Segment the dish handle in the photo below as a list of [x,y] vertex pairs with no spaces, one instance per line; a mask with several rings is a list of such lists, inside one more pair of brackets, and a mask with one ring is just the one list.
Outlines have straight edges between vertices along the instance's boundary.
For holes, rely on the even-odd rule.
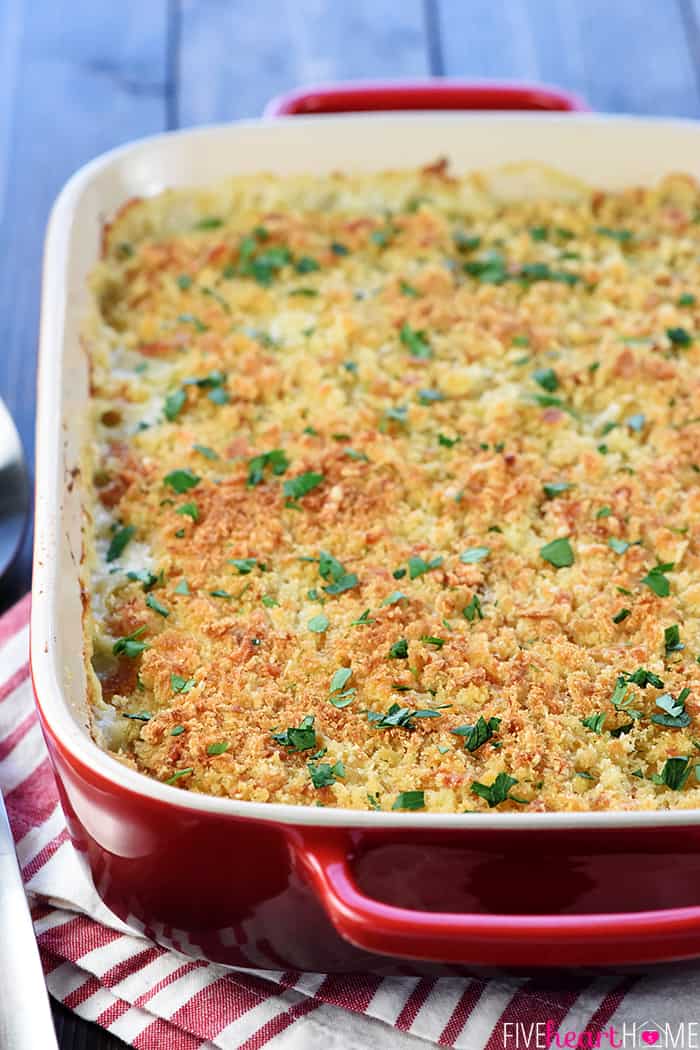
[[358,885],[352,870],[352,846],[349,833],[324,829],[322,838],[307,829],[299,835],[293,846],[299,861],[335,929],[346,941],[372,954],[437,963],[494,966],[604,966],[677,960],[700,955],[700,906],[688,906],[659,910],[589,914],[525,914],[453,913],[415,910],[396,906],[367,895]]
[[413,81],[361,81],[320,84],[294,89],[270,100],[262,113],[266,117],[356,112],[386,111],[459,110],[579,112],[590,111],[590,106],[582,97],[554,86],[498,81],[462,81],[433,78]]

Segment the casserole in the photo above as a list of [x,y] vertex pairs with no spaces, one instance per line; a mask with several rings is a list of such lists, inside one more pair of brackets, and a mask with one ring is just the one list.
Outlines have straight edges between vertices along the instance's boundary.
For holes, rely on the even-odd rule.
[[422,964],[542,965],[604,965],[686,958],[700,954],[700,911],[694,889],[700,869],[700,811],[516,814],[363,813],[233,801],[183,793],[126,769],[91,743],[86,727],[79,576],[81,557],[80,497],[77,474],[88,379],[78,333],[86,303],[85,278],[97,257],[100,225],[125,200],[167,187],[210,183],[228,173],[295,172],[418,166],[447,151],[456,171],[525,160],[546,163],[606,188],[650,182],[675,169],[700,175],[700,138],[693,122],[562,116],[411,115],[252,122],[156,137],[99,158],[72,178],[55,205],[47,238],[42,311],[37,480],[37,528],[31,656],[36,695],[72,836],[108,906],[158,940],[223,963],[261,968],[393,972],[403,958]]

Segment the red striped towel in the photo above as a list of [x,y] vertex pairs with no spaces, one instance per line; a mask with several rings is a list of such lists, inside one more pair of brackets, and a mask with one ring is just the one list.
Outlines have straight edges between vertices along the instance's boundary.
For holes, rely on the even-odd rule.
[[[516,978],[480,979],[349,976],[234,970],[191,959],[151,943],[127,927],[102,905],[82,874],[69,839],[33,702],[27,661],[29,600],[25,598],[0,620],[0,780],[34,917],[35,928],[50,993],[70,1008],[142,1050],[260,1050],[373,1048],[399,1050],[428,1045],[494,1050],[553,1045],[545,1026],[558,1030],[561,1046],[566,1032],[600,1031],[652,1021],[657,1024],[690,1022],[696,1014],[699,998],[695,967],[666,968],[661,976],[540,979]],[[647,1040],[624,1045],[652,1045]]]

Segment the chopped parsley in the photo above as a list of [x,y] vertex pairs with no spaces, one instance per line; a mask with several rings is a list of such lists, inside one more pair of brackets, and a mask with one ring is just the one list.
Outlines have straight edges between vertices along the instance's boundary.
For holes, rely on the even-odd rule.
[[134,713],[126,712],[123,713],[123,717],[132,720],[146,722],[150,720],[152,716],[150,712],[144,711]]
[[194,444],[192,449],[211,461],[219,459],[218,454],[214,450],[209,447],[198,444]]
[[421,642],[434,646],[438,649],[440,649],[446,644],[446,640],[440,637],[436,636],[425,635],[420,637]]
[[280,732],[272,732],[271,736],[275,742],[285,747],[291,752],[299,752],[316,748],[317,744],[313,715],[307,715],[301,721],[298,727],[292,727]]
[[652,775],[651,780],[658,785],[664,785],[672,790],[681,790],[684,786],[690,773],[690,758],[681,756],[674,756],[667,759],[662,770],[660,775],[656,774]]
[[127,525],[116,530],[111,539],[106,555],[106,561],[111,562],[119,558],[122,553],[135,534],[136,528],[132,525]]
[[533,377],[538,384],[544,389],[552,393],[558,388],[559,384],[558,377],[552,368],[535,370]]
[[331,704],[337,708],[343,708],[352,703],[357,691],[354,687],[349,689],[344,689],[352,676],[353,672],[351,667],[341,667],[335,671],[331,679],[330,686],[329,700]]
[[183,494],[200,483],[200,478],[188,469],[180,469],[171,472],[165,476],[164,483],[170,487],[178,494]]
[[666,335],[674,346],[683,347],[691,346],[693,339],[689,332],[683,327],[671,327],[666,329]]
[[597,734],[601,734],[602,732],[606,717],[605,713],[598,712],[586,717],[581,720],[582,725]]
[[399,286],[401,292],[404,296],[415,298],[420,296],[420,294],[416,288],[404,280],[401,280]]
[[628,541],[621,540],[611,536],[608,540],[608,545],[616,554],[621,555],[627,551],[632,544]]
[[397,797],[392,806],[392,810],[402,810],[413,811],[425,808],[424,790],[412,790],[408,791],[400,792]]
[[211,216],[209,217],[204,217],[195,224],[195,229],[202,230],[209,230],[219,228],[223,225],[223,220],[218,217]]
[[553,540],[540,549],[540,556],[546,561],[556,568],[568,567],[574,563],[574,554],[567,536]]
[[179,314],[177,320],[184,323],[192,324],[195,328],[197,332],[205,332],[208,330],[206,325],[202,322],[200,318],[190,312]]
[[639,581],[648,587],[655,594],[659,597],[667,597],[670,593],[670,582],[665,574],[674,569],[674,563],[659,563],[649,571],[649,573]]
[[408,642],[405,638],[401,638],[392,644],[389,651],[389,658],[396,659],[408,659]]
[[186,393],[182,388],[166,396],[164,407],[164,414],[166,419],[171,422],[175,420],[184,406],[186,401]]
[[188,516],[195,522],[199,521],[199,510],[197,504],[193,502],[187,502],[176,509],[176,513],[180,515]]
[[679,306],[690,306],[695,305],[696,301],[695,295],[688,293],[682,293],[679,297],[677,302]]
[[290,464],[285,452],[280,449],[275,449],[268,452],[262,453],[251,458],[248,462],[248,477],[247,481],[248,487],[255,487],[263,481],[265,470],[269,468],[274,476],[284,475]]
[[501,719],[497,717],[491,717],[487,720],[480,716],[475,725],[466,725],[457,727],[451,730],[451,733],[465,738],[464,742],[466,751],[474,752],[493,737],[500,725]]
[[187,767],[177,771],[169,778],[164,782],[167,784],[172,784],[181,777],[192,774],[195,770],[191,767]]
[[129,571],[126,575],[129,580],[141,583],[144,591],[148,591],[160,581],[160,576],[153,573],[147,570],[139,570],[137,571]]
[[295,266],[297,273],[304,274],[320,270],[320,265],[316,259],[308,256],[302,256],[296,261]]
[[690,716],[685,709],[685,702],[691,691],[686,686],[675,699],[670,693],[665,693],[656,698],[655,704],[660,710],[662,714],[654,714],[651,718],[652,723],[671,728],[686,728],[691,722]]
[[432,358],[432,351],[424,331],[413,329],[409,323],[405,322],[400,331],[400,340],[403,345],[407,347],[412,356],[416,358],[426,360]]
[[403,600],[409,600],[407,595],[400,591],[394,591],[381,602],[382,606],[389,606],[398,603]]
[[553,499],[572,488],[572,484],[565,482],[554,482],[552,483],[545,483],[543,486],[543,490],[547,499]]
[[483,620],[484,617],[479,597],[476,592],[462,611],[465,618],[470,622],[474,622],[476,619]]
[[309,773],[313,786],[318,789],[332,786],[336,782],[337,778],[345,778],[345,769],[342,761],[338,761],[334,764],[309,762],[307,765]]
[[145,600],[147,606],[162,617],[167,618],[170,614],[169,609],[159,602],[153,593],[148,593]]
[[428,561],[419,556],[411,556],[408,562],[409,578],[412,580],[421,576],[439,567],[443,561],[442,557],[438,556]]
[[311,471],[296,476],[285,481],[283,485],[284,494],[287,499],[288,503],[297,501],[305,496],[324,481],[324,475],[320,473]]
[[174,590],[176,594],[183,595],[189,595],[190,591],[188,581],[184,578],[179,581]]
[[490,786],[476,781],[472,782],[471,787],[472,793],[485,800],[488,804],[489,808],[493,808],[505,801],[509,799],[509,793],[512,787],[519,782],[517,779],[505,773],[501,772],[496,777],[494,781]]
[[116,655],[124,655],[129,658],[134,658],[138,656],[149,647],[146,642],[139,640],[141,635],[146,631],[145,624],[130,634],[120,638],[114,643],[112,651]]
[[631,615],[631,610],[626,608],[622,608],[611,618],[615,624],[620,624],[627,618]]
[[611,506],[605,505],[598,510],[595,515],[596,519],[600,519],[611,516],[613,512]]
[[196,680],[193,678],[186,678],[180,675],[171,672],[170,679],[171,688],[174,694],[185,694],[191,691],[196,684]]
[[364,610],[364,611],[358,619],[351,621],[350,626],[366,626],[370,625],[376,621],[370,617],[370,608]]
[[685,648],[684,644],[680,641],[680,630],[679,625],[675,624],[664,629],[664,645],[666,653],[678,652]]
[[460,556],[460,562],[467,564],[472,564],[477,563],[485,559],[490,553],[490,548],[486,547],[476,547],[465,550]]
[[439,445],[444,447],[451,448],[461,440],[460,435],[454,438],[450,438],[446,436],[439,432],[438,437],[438,441]]
[[243,558],[241,559],[235,558],[233,559],[228,559],[228,563],[233,565],[238,571],[239,575],[246,575],[252,572],[252,571],[257,565],[257,558]]
[[193,282],[191,277],[186,274],[182,274],[177,277],[176,282],[178,286],[182,291],[187,290],[191,287]]
[[308,622],[308,629],[314,633],[322,633],[326,631],[329,625],[328,617],[324,613],[320,613],[311,618]]
[[359,580],[356,574],[347,572],[342,563],[328,552],[319,551],[319,572],[322,578],[329,581],[323,588],[324,592],[330,595],[337,595],[358,586]]
[[507,280],[508,276],[506,260],[503,255],[494,250],[483,253],[480,258],[468,261],[463,266],[464,272],[483,283],[492,284],[502,284]]
[[414,718],[434,718],[441,717],[440,712],[432,709],[413,709],[406,707],[401,707],[398,703],[393,703],[384,714],[373,711],[366,711],[369,722],[374,724],[376,728],[381,729],[401,728],[411,732],[415,729]]
[[210,744],[207,748],[207,754],[210,756],[217,756],[223,754],[231,747],[229,742],[221,741],[223,742],[217,742]]
[[634,235],[631,230],[624,228],[617,229],[604,226],[596,227],[596,232],[600,235],[617,241],[621,244],[625,244],[631,241]]
[[271,595],[263,595],[261,599],[263,606],[270,608],[279,606],[279,602]]

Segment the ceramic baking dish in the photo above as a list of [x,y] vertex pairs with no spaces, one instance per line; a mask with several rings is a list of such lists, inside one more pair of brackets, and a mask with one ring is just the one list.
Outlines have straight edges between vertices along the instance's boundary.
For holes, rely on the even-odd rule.
[[[692,122],[571,113],[408,113],[365,116],[317,116],[253,121],[168,134],[137,142],[100,157],[79,171],[62,191],[51,216],[46,243],[40,349],[36,522],[31,657],[35,691],[71,834],[103,900],[118,914],[161,942],[223,963],[273,969],[400,972],[439,964],[553,966],[636,964],[700,956],[700,811],[444,815],[360,812],[235,801],[187,793],[129,770],[93,744],[86,727],[79,565],[81,558],[79,453],[89,380],[78,333],[87,301],[85,280],[99,253],[101,224],[128,198],[156,193],[166,187],[208,184],[229,174],[315,172],[419,166],[445,154],[459,172],[514,161],[542,161],[603,187],[652,182],[672,170],[700,175],[700,126]],[[410,104],[434,104],[419,93]],[[576,105],[559,96],[558,109]]]

